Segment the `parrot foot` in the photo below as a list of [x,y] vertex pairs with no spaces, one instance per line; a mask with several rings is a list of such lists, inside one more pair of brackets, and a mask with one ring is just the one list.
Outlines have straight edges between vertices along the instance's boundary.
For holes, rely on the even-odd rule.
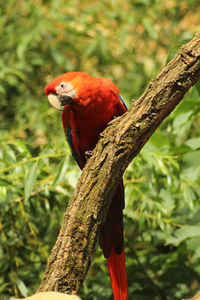
[[137,101],[134,99],[135,98],[131,99],[132,104],[133,104]]
[[94,151],[89,150],[91,151],[86,151],[85,154],[86,161],[87,160],[92,156],[93,152]]

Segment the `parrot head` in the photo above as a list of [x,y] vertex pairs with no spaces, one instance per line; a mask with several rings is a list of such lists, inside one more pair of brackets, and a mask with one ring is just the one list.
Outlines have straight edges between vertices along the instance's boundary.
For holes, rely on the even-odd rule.
[[78,94],[78,92],[83,85],[86,78],[90,78],[92,77],[88,74],[83,72],[69,72],[61,75],[57,77],[46,86],[45,90],[45,94],[48,95],[48,100],[51,105],[56,109],[62,111],[66,105],[72,104],[77,98]]

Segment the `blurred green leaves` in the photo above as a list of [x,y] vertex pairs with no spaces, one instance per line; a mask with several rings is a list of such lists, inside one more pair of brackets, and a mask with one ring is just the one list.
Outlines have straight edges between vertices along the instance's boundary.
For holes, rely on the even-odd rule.
[[[63,133],[60,113],[50,108],[43,91],[46,84],[57,75],[69,71],[85,71],[96,77],[108,77],[115,82],[130,108],[132,98],[136,98],[143,92],[146,85],[177,52],[182,44],[192,37],[194,32],[199,31],[199,0],[183,1],[174,0],[169,2],[148,0],[130,1],[87,1],[73,0],[23,1],[9,0],[0,4],[0,148],[0,299],[5,300],[13,296],[24,296],[33,294],[37,289],[43,274],[48,257],[58,234],[66,206],[80,175],[80,171],[72,158]],[[192,296],[200,286],[200,239],[198,234],[200,223],[200,145],[199,82],[159,128],[129,167],[125,175],[126,204],[124,222],[127,268],[130,299],[179,299]],[[81,297],[88,300],[111,299],[112,294],[105,260],[97,246],[90,270],[81,290]]]
[[144,26],[151,38],[156,40],[158,37],[157,33],[154,28],[154,26],[151,20],[149,19],[151,18],[145,17],[144,17],[142,21],[142,22]]

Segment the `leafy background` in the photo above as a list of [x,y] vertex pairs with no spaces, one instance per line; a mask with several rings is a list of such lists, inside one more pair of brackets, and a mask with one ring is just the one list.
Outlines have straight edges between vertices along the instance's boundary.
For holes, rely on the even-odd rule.
[[[195,32],[200,31],[199,11],[200,5],[198,0],[171,0],[167,1],[139,0],[134,1],[110,0],[67,0],[7,0],[0,3],[0,148],[0,300],[9,299],[13,296],[25,296],[33,294],[37,289],[43,275],[48,257],[56,239],[68,201],[80,175],[80,171],[75,164],[67,147],[62,129],[60,113],[50,108],[43,91],[46,84],[63,72],[76,70],[85,71],[95,76],[110,78],[115,82],[129,107],[132,99],[138,98],[151,78],[157,74],[165,64],[178,50],[181,44],[192,38]],[[127,170],[124,178],[126,185],[126,207],[124,211],[126,255],[130,299],[179,299],[193,295],[200,287],[200,137],[199,88],[198,83],[187,95],[181,104],[162,124]],[[97,245],[92,265],[80,293],[81,298],[89,300],[112,299],[112,293],[105,261]]]

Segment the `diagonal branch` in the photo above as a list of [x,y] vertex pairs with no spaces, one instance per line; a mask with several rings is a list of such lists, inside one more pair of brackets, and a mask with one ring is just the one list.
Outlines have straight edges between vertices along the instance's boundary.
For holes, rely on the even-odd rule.
[[187,44],[183,46],[179,52],[163,70],[157,77],[152,80],[143,94],[133,105],[129,111],[122,116],[113,120],[102,134],[98,143],[87,163],[83,171],[79,181],[68,206],[59,235],[48,262],[47,268],[40,286],[39,291],[59,291],[65,293],[77,293],[87,273],[91,260],[99,230],[103,222],[111,200],[119,181],[127,167],[132,160],[138,153],[159,125],[164,119],[177,105],[183,98],[185,93],[195,84],[200,77],[200,34],[196,34],[194,38]]

